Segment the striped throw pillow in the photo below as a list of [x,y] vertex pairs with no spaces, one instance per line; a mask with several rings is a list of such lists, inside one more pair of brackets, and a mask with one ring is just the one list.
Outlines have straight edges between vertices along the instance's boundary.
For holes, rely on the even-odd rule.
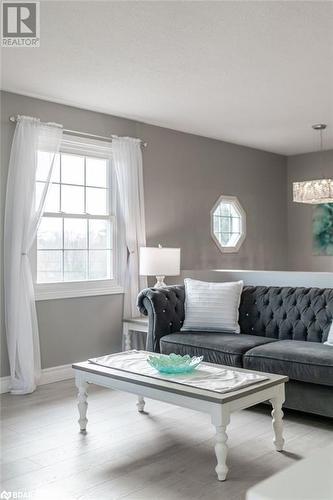
[[219,283],[210,283],[187,278],[184,280],[185,288],[185,319],[181,331],[198,331],[219,332],[240,333],[240,328],[238,323],[240,299],[243,287],[243,281]]

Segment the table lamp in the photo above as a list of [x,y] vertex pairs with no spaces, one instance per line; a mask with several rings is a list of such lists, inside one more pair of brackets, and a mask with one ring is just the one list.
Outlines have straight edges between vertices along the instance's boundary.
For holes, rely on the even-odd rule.
[[180,248],[165,248],[160,245],[157,247],[140,247],[140,275],[145,276],[156,276],[157,283],[153,286],[156,288],[162,288],[166,286],[164,282],[165,276],[175,276],[180,274]]

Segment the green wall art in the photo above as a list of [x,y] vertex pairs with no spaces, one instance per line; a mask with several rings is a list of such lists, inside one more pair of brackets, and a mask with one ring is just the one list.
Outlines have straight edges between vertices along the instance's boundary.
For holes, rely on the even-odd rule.
[[333,203],[329,203],[327,204],[320,204],[315,206],[313,214],[313,243],[314,255],[323,256],[333,256]]

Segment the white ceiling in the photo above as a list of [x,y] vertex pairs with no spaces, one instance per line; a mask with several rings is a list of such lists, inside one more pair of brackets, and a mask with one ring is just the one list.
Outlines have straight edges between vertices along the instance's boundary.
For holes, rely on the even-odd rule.
[[259,2],[180,2],[43,2],[41,6],[41,47],[37,49],[2,49],[2,89],[135,119],[145,122],[284,154],[293,154],[312,151],[318,147],[318,139],[311,130],[311,123],[326,122],[329,126],[325,139],[327,149],[333,148],[333,1]]

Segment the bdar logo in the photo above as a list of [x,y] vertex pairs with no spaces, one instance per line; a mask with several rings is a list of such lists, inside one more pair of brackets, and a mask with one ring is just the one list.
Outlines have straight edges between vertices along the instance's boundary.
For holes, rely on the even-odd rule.
[[8,492],[4,490],[5,491],[2,491],[0,495],[0,499],[10,500],[8,499],[10,499],[12,495],[11,496],[11,492]]

